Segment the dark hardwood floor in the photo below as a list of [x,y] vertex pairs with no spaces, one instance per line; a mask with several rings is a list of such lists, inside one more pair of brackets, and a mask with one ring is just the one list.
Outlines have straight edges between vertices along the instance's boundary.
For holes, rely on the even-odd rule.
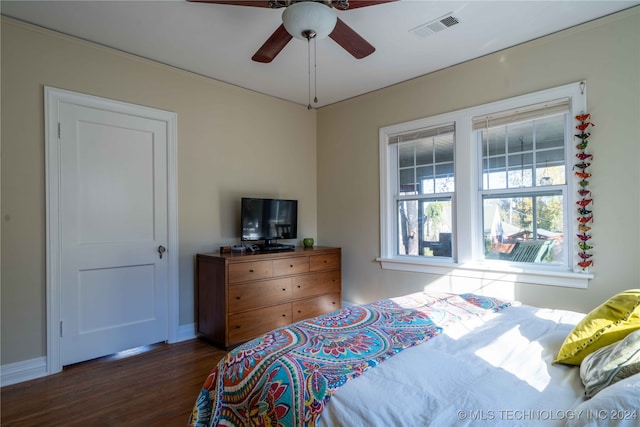
[[3,427],[16,426],[185,426],[198,393],[208,373],[227,352],[200,340],[191,340],[175,344],[159,344],[147,347],[132,355],[114,355],[66,367],[61,373],[38,379],[1,388],[1,423]]

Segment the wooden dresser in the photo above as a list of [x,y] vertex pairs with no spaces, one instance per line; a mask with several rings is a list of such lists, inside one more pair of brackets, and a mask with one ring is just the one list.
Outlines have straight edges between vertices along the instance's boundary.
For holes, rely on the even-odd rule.
[[198,254],[196,258],[197,265],[198,335],[222,347],[229,348],[276,328],[341,308],[341,248],[316,247],[311,248],[297,248],[293,251],[270,253],[244,254],[230,253]]

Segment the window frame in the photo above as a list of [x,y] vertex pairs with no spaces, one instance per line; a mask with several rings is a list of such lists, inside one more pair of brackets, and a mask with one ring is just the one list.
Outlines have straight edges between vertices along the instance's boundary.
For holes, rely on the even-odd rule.
[[[586,111],[586,82],[582,81],[489,103],[385,127],[379,128],[380,174],[380,255],[377,259],[384,269],[419,272],[484,279],[510,281],[579,288],[586,288],[593,274],[575,268],[577,253],[577,228],[572,209],[577,199],[577,180],[571,172],[576,150],[571,121],[575,115]],[[477,145],[472,123],[474,117],[492,114],[557,100],[561,98],[569,98],[569,112],[570,122],[565,135],[565,152],[566,182],[564,215],[565,219],[565,244],[568,251],[568,264],[560,266],[531,265],[488,260],[484,259],[483,240],[481,231],[482,221],[481,150]],[[453,219],[452,258],[401,255],[397,254],[396,212],[397,160],[389,143],[390,138],[422,128],[436,127],[453,122],[455,129],[454,163],[455,189],[452,198]]]

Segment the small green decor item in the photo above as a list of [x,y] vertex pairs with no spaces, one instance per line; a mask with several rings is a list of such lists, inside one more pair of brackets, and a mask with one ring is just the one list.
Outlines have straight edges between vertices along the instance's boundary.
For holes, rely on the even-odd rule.
[[305,248],[309,248],[313,247],[314,243],[314,239],[312,238],[304,238],[303,240],[303,244]]

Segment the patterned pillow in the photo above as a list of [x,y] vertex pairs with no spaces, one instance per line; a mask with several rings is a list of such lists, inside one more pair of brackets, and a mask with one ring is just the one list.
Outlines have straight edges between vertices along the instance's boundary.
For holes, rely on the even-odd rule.
[[626,338],[622,340],[599,349],[585,357],[580,367],[580,374],[582,381],[585,386],[585,397],[590,398],[604,388],[625,378],[640,372],[640,329],[629,334]]
[[625,338],[631,332],[640,328],[640,289],[632,289],[617,294],[589,313],[569,334],[562,345],[556,358],[552,363],[560,363],[572,365],[579,365],[586,356],[598,349]]

